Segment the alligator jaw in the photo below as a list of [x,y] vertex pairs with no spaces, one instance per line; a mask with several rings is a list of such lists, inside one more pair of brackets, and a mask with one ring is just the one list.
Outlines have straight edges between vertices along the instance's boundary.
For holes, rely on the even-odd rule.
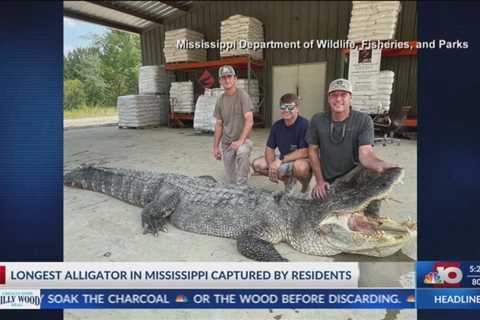
[[408,240],[416,235],[416,223],[408,222],[399,223],[389,217],[365,216],[361,210],[353,213],[349,212],[343,213],[338,213],[327,218],[321,223],[320,228],[321,232],[329,246],[339,251],[357,254],[376,256],[380,257],[389,255],[400,249]]
[[350,215],[348,219],[348,226],[352,231],[370,234],[382,231],[385,232],[407,233],[410,232],[409,228],[403,224],[399,224],[399,223],[390,218],[386,217],[365,216],[363,212],[359,212]]

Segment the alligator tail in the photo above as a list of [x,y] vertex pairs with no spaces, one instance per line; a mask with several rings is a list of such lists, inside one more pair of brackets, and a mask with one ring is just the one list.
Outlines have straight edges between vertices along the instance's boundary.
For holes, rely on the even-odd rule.
[[88,190],[106,194],[134,205],[144,206],[144,195],[142,194],[145,186],[145,180],[140,172],[123,169],[114,169],[87,165],[72,170],[64,175],[64,185],[66,186]]

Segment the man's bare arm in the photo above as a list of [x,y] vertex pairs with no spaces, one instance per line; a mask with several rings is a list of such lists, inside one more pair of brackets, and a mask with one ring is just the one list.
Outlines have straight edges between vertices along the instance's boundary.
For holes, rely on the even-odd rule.
[[220,160],[222,156],[219,148],[220,141],[223,133],[223,121],[218,119],[217,118],[215,125],[214,141],[213,148],[213,153],[214,157],[218,160]]
[[240,146],[244,144],[246,139],[250,133],[253,127],[253,113],[249,111],[244,114],[244,120],[245,118],[244,124],[244,128],[243,126],[242,132],[238,140],[232,142],[230,146],[233,150],[237,150],[241,147]]
[[321,170],[321,166],[319,152],[319,146],[310,144],[308,148],[308,151],[310,163],[315,176],[316,182],[315,186],[312,190],[312,197],[315,199],[320,199],[325,200],[327,196],[327,190],[330,184],[326,182],[324,178]]
[[243,129],[239,139],[237,140],[242,144],[244,143],[247,137],[248,137],[252,130],[254,122],[253,119],[253,113],[251,112],[247,112],[244,114],[244,118],[245,120]]
[[217,118],[215,125],[214,144],[214,148],[217,147],[219,147],[220,142],[223,132],[223,121],[218,119]]
[[311,166],[316,179],[317,183],[325,181],[322,174],[321,169],[319,155],[319,147],[318,145],[310,144],[308,148],[308,154]]
[[275,160],[275,150],[267,146],[265,149],[265,155],[264,153],[266,163],[269,168],[271,165]]
[[301,159],[308,159],[309,157],[309,155],[308,148],[300,148],[302,149],[298,149],[284,156],[282,163],[286,163]]

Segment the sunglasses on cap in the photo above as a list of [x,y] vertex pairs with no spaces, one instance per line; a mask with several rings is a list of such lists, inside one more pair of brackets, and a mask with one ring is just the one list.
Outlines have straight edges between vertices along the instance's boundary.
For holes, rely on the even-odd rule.
[[294,102],[292,103],[288,103],[280,104],[279,108],[280,108],[281,111],[285,111],[286,110],[290,112],[291,112],[295,109],[296,105]]

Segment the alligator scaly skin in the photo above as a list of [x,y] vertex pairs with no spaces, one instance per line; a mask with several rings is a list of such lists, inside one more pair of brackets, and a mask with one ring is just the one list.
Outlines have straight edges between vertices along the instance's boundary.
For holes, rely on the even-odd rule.
[[267,191],[248,186],[230,185],[214,182],[210,179],[190,177],[177,174],[86,166],[71,171],[64,176],[64,185],[103,193],[133,205],[144,208],[141,221],[162,230],[167,218],[176,227],[183,230],[196,233],[236,239],[239,251],[247,257],[261,261],[285,261],[272,245],[281,242],[287,242],[295,249],[304,253],[318,255],[334,255],[340,252],[326,245],[315,228],[323,218],[337,211],[356,210],[379,192],[358,184],[353,192],[350,185],[338,186],[341,192],[322,203],[287,196],[282,193]]

